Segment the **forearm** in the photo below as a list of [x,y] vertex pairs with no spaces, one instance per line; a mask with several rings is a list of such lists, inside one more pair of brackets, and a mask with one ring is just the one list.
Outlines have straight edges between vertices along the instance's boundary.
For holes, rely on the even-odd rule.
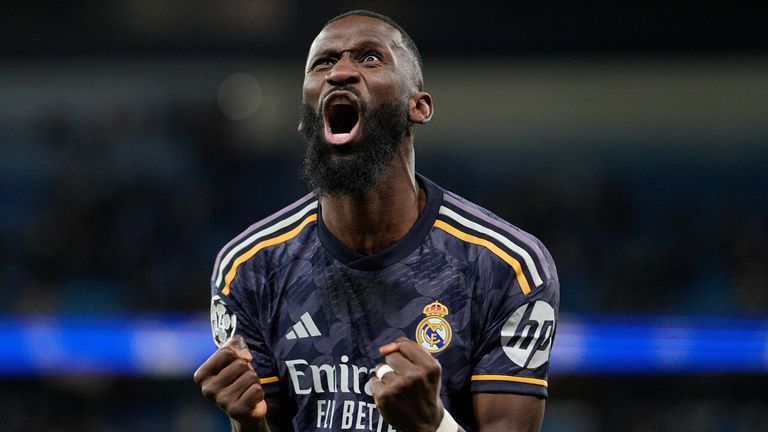
[[536,397],[511,394],[505,394],[477,393],[473,398],[475,415],[480,432],[540,432],[544,413],[545,404],[544,400]]
[[295,416],[296,412],[295,406],[290,402],[275,396],[267,396],[265,399],[268,407],[265,418],[261,419],[260,423],[254,424],[242,424],[235,420],[231,419],[232,432],[293,432],[293,427],[292,420]]
[[230,418],[231,430],[233,432],[280,432],[279,430],[275,430],[269,427],[267,421],[263,419],[259,421],[251,423],[243,423],[236,420]]
[[459,425],[448,411],[444,409],[443,413],[443,417],[438,427],[435,432],[465,432],[463,428]]

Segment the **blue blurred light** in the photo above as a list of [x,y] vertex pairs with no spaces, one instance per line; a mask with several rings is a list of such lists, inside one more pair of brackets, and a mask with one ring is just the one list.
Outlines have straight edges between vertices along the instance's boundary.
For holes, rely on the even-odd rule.
[[711,318],[630,316],[632,317],[582,317],[562,320],[557,333],[551,368],[554,374],[739,374],[762,373],[768,370],[768,321]]
[[[671,317],[625,317],[574,316],[561,319],[556,336],[551,368],[553,375],[658,374],[735,374],[764,373],[768,371],[768,321],[733,320]],[[100,374],[104,375],[189,376],[215,350],[207,320],[204,316],[151,319],[47,317],[0,317],[0,375],[12,376]]]
[[18,318],[0,317],[0,374],[7,376],[81,374],[169,376],[188,375],[207,358],[214,349],[209,326],[205,317],[196,318],[152,319],[91,318],[52,317]]

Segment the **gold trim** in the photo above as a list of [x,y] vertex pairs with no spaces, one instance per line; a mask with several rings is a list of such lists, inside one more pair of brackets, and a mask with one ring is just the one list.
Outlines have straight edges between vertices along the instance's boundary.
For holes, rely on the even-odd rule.
[[504,381],[517,382],[537,385],[545,387],[548,387],[548,384],[546,380],[531,378],[511,376],[501,375],[474,375],[471,377],[471,381]]
[[316,213],[304,219],[296,228],[277,237],[260,242],[243,254],[238,257],[225,277],[225,285],[221,292],[225,295],[229,295],[230,291],[230,285],[236,275],[237,268],[246,261],[253,257],[257,253],[264,248],[282,243],[291,239],[299,234],[305,226],[312,222],[317,220],[318,217]]
[[485,247],[498,256],[508,264],[515,270],[517,280],[523,294],[528,295],[531,291],[530,287],[523,273],[521,264],[516,259],[512,257],[490,241],[477,237],[461,231],[441,220],[436,220],[434,226],[441,229],[458,238],[464,241]]
[[273,376],[275,377],[260,378],[260,382],[262,385],[267,384],[274,383],[279,381],[279,377],[277,376]]

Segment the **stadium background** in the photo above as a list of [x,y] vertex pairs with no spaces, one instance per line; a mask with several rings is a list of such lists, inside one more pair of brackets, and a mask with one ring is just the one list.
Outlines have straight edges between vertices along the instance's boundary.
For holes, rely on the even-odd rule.
[[325,20],[350,8],[370,8],[392,16],[408,30],[423,52],[426,84],[437,104],[432,124],[416,129],[418,170],[445,187],[483,205],[543,239],[558,264],[562,287],[561,327],[555,347],[544,431],[768,431],[768,199],[768,50],[765,14],[757,3],[705,8],[693,3],[584,5],[569,2],[459,6],[444,2],[371,1],[285,2],[274,0],[105,0],[8,2],[0,20],[0,320],[0,431],[225,431],[225,417],[206,403],[192,382],[191,373],[213,348],[208,332],[208,279],[216,250],[247,225],[288,203],[306,190],[296,177],[304,144],[295,131],[304,58],[310,42]]

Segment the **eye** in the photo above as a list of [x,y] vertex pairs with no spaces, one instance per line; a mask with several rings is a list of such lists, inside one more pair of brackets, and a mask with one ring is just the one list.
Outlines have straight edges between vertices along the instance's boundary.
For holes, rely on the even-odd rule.
[[371,62],[380,61],[381,59],[380,55],[379,55],[375,53],[369,53],[364,56],[363,55],[362,61],[365,62]]
[[313,64],[312,69],[320,69],[329,67],[333,66],[334,62],[335,62],[333,59],[329,58],[323,58],[318,60]]

